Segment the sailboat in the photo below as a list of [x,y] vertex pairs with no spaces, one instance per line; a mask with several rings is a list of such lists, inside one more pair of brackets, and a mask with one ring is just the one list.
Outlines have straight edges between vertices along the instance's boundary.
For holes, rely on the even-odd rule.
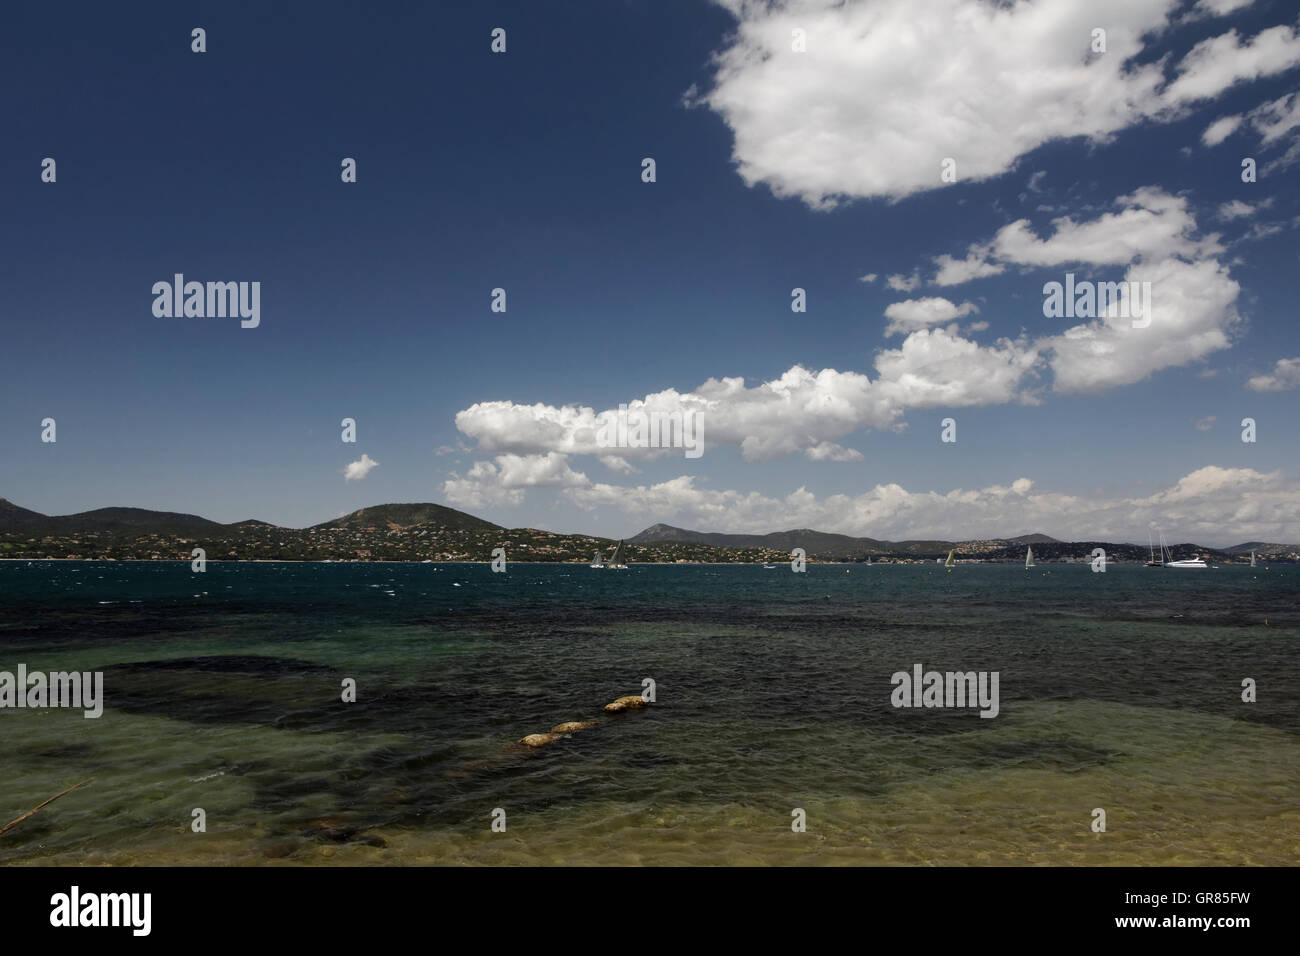
[[1164,558],[1165,557],[1163,539],[1162,540],[1162,549],[1161,560],[1156,560],[1154,552],[1154,546],[1150,530],[1148,531],[1149,545],[1149,560],[1145,565],[1149,567],[1159,567],[1163,566]]
[[1256,566],[1256,554],[1254,549],[1252,549],[1251,554],[1251,558],[1250,567],[1255,568]]
[[605,566],[607,569],[622,570],[627,569],[625,544],[623,540],[620,540],[609,561]]
[[604,567],[600,551],[597,549],[593,557],[590,567],[596,569]]
[[1027,570],[1036,566],[1033,559],[1032,547],[1027,547],[1027,551],[1025,563],[1025,569]]
[[945,566],[951,573],[951,569],[955,566],[954,555],[955,549],[951,549],[945,562]]

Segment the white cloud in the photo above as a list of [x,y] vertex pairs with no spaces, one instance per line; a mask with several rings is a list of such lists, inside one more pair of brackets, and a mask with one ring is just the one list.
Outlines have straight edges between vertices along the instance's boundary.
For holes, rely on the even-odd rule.
[[1259,210],[1267,208],[1272,204],[1271,198],[1253,205],[1236,199],[1222,204],[1218,207],[1217,214],[1218,218],[1224,221],[1228,221],[1253,215]]
[[921,280],[918,273],[913,272],[911,276],[906,276],[898,274],[888,276],[886,281],[889,288],[894,291],[903,292],[911,292],[920,286]]
[[1217,420],[1217,416],[1210,415],[1203,418],[1193,420],[1194,427],[1199,431],[1206,432],[1212,429]]
[[884,331],[887,336],[906,333],[950,321],[980,310],[972,303],[967,301],[958,306],[946,298],[938,297],[929,297],[892,303],[885,309],[884,315],[891,320]]
[[1300,95],[1292,93],[1258,107],[1249,114],[1251,124],[1261,136],[1261,145],[1265,148],[1287,144],[1284,154],[1265,164],[1261,171],[1265,176],[1300,162],[1300,103]]
[[360,459],[346,465],[343,472],[346,481],[359,480],[364,479],[379,463],[370,458],[367,454],[363,453]]
[[1054,374],[1054,389],[1059,392],[1091,392],[1138,382],[1160,369],[1190,364],[1231,345],[1230,333],[1240,320],[1234,306],[1240,287],[1215,259],[1190,263],[1172,258],[1148,265],[1133,266],[1124,275],[1125,282],[1151,282],[1148,327],[1132,328],[1132,318],[1104,318],[1077,325],[1058,336],[1038,341],[1040,346],[1053,350],[1050,364]]
[[1184,197],[1172,195],[1157,187],[1144,187],[1115,201],[1122,209],[1082,223],[1063,216],[1052,221],[1053,233],[1045,239],[1039,239],[1025,218],[1011,223],[999,230],[991,245],[995,257],[1016,264],[1038,266],[1053,266],[1079,262],[1100,265],[1126,265],[1137,260],[1162,259],[1172,255],[1195,257],[1220,251],[1216,239],[1195,240],[1196,221]]
[[899,348],[880,352],[874,361],[880,377],[877,391],[901,407],[962,407],[1006,403],[1016,399],[1022,382],[1039,358],[1037,350],[1023,341],[1000,340],[995,346],[983,346],[943,329],[916,331],[906,338]]
[[1279,359],[1271,373],[1262,374],[1251,377],[1246,384],[1249,389],[1259,392],[1270,392],[1291,390],[1300,387],[1300,357]]
[[1143,542],[1144,532],[1154,520],[1172,541],[1191,540],[1210,546],[1226,546],[1254,538],[1300,540],[1300,481],[1246,468],[1207,466],[1188,474],[1171,486],[1145,497],[1111,499],[1039,490],[1028,478],[978,489],[910,491],[897,484],[882,484],[855,496],[840,494],[819,498],[802,487],[783,497],[697,487],[692,476],[683,476],[653,485],[629,487],[597,484],[564,492],[568,498],[583,508],[615,509],[640,522],[661,521],[699,530],[754,534],[796,527],[893,540],[912,538],[967,539],[1041,532],[1066,540],[1101,540]]
[[[910,334],[897,349],[880,351],[875,360],[877,379],[859,372],[828,369],[812,371],[796,365],[775,379],[750,387],[743,378],[710,379],[686,394],[670,389],[628,402],[628,409],[697,415],[710,446],[738,445],[746,461],[769,460],[801,452],[814,461],[856,460],[856,453],[835,444],[840,438],[866,428],[895,428],[907,407],[942,404],[957,407],[1015,400],[1018,386],[1038,357],[1027,343],[1004,340],[985,347],[945,329],[923,329]],[[596,456],[610,468],[617,459],[683,454],[679,449],[605,448],[595,443],[599,424],[618,412],[574,406],[521,405],[503,400],[475,404],[456,415],[456,426],[488,453],[505,452],[518,456],[586,454]],[[974,308],[968,304],[953,308],[964,314]],[[480,471],[478,477],[496,478],[494,472]]]
[[1262,31],[1243,43],[1235,30],[1199,42],[1178,64],[1178,77],[1164,92],[1164,100],[1171,105],[1211,99],[1238,83],[1284,72],[1300,64],[1300,30],[1282,24]]
[[[711,378],[689,393],[669,389],[627,403],[629,413],[640,411],[696,415],[711,448],[714,444],[738,444],[747,460],[762,460],[783,456],[838,439],[862,428],[892,426],[903,412],[895,400],[881,393],[865,374],[825,369],[815,373],[795,365],[778,378],[750,387],[743,378]],[[456,415],[456,426],[487,452],[588,454],[613,458],[647,458],[683,454],[682,449],[606,448],[596,443],[601,423],[617,415],[617,411],[574,406],[521,405],[506,401],[477,403]]]
[[[711,378],[690,392],[668,389],[628,402],[628,410],[699,416],[710,445],[737,445],[746,461],[762,461],[799,453],[815,461],[832,461],[856,455],[838,443],[862,429],[897,429],[909,408],[976,406],[1036,400],[1049,371],[1056,392],[1089,392],[1136,383],[1159,369],[1195,363],[1228,346],[1239,319],[1235,306],[1240,287],[1212,255],[1221,249],[1216,236],[1200,237],[1186,200],[1149,186],[1117,200],[1117,208],[1084,222],[1058,217],[1049,233],[1039,237],[1024,219],[1001,229],[991,243],[973,246],[973,254],[1001,266],[1058,266],[1081,263],[1103,267],[1097,274],[1078,277],[1107,282],[1120,277],[1106,272],[1125,265],[1124,281],[1151,283],[1147,328],[1133,328],[1131,318],[1106,317],[1055,328],[1040,326],[1048,333],[983,344],[968,337],[987,328],[986,322],[971,323],[962,335],[954,321],[978,311],[974,303],[929,296],[895,303],[886,308],[887,335],[905,335],[896,348],[880,350],[874,358],[875,378],[861,372],[792,367],[778,378],[751,386],[742,378]],[[458,413],[455,425],[485,453],[593,455],[614,471],[630,472],[632,461],[682,453],[673,449],[609,449],[596,443],[600,429],[617,411],[487,400]]]
[[565,455],[552,452],[546,454],[530,455],[505,454],[496,456],[495,461],[477,461],[463,479],[454,473],[443,483],[443,494],[448,501],[465,507],[512,506],[521,504],[524,500],[525,490],[534,487],[578,487],[591,484],[585,474],[573,471]]
[[1203,16],[1223,16],[1250,5],[1255,0],[1198,0],[1193,12]]
[[960,260],[946,254],[936,257],[934,261],[940,268],[931,281],[935,285],[944,286],[959,285],[977,278],[1000,274],[1005,270],[1005,266],[989,262],[986,258],[987,249],[977,248],[971,250],[966,258]]
[[[1012,4],[956,0],[843,3],[838,0],[719,0],[737,19],[737,28],[715,60],[713,88],[689,98],[717,112],[733,132],[733,158],[743,179],[822,209],[855,198],[897,198],[942,187],[939,168],[944,158],[955,158],[959,182],[979,181],[1007,173],[1023,155],[1050,141],[1081,137],[1097,143],[1136,123],[1177,119],[1189,104],[1211,99],[1240,82],[1276,74],[1300,65],[1300,36],[1284,25],[1244,38],[1234,31],[1204,40],[1183,55],[1151,60],[1143,40],[1163,34],[1185,5],[1184,0],[1095,0],[1087,5],[1028,0]],[[1105,24],[1108,52],[1090,53],[1092,28]],[[807,52],[792,51],[791,36],[794,28],[806,30]]]
[[860,281],[867,283],[873,283],[878,277],[876,273],[868,273],[860,277]]
[[860,451],[839,445],[833,442],[824,441],[805,449],[804,454],[811,461],[829,461],[840,462],[861,461],[864,457]]
[[639,470],[632,463],[623,458],[613,455],[602,455],[597,458],[604,466],[612,470],[621,474],[628,474],[635,473]]
[[1203,131],[1201,139],[1203,144],[1211,147],[1220,144],[1239,128],[1244,118],[1239,115],[1230,115],[1216,119]]
[[1288,135],[1300,125],[1300,97],[1294,92],[1264,104],[1251,111],[1250,118],[1251,124],[1259,133],[1264,144],[1271,144]]

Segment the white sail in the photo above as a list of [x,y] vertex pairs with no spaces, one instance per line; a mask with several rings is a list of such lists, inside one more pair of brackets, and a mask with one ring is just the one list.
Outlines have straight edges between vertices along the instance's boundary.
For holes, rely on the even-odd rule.
[[955,564],[954,557],[955,549],[950,550],[950,551],[946,561],[945,562],[945,567],[952,568]]
[[601,553],[598,549],[594,555],[590,567],[595,568],[599,568],[603,567],[603,562],[601,557]]
[[625,543],[620,540],[606,567],[612,569],[627,569]]
[[1027,552],[1025,564],[1025,570],[1035,566],[1033,558],[1032,547],[1027,547]]
[[1252,568],[1256,567],[1256,553],[1252,548],[1250,565]]

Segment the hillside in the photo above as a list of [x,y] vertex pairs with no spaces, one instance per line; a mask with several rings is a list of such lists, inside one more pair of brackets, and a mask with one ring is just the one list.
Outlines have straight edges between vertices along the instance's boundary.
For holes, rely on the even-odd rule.
[[[202,547],[209,560],[410,561],[489,561],[495,549],[504,548],[510,561],[589,562],[595,549],[607,555],[615,544],[610,539],[525,528],[508,529],[463,512],[433,503],[386,504],[366,508],[305,529],[284,528],[253,518],[225,525],[196,515],[134,508],[105,508],[64,516],[46,516],[0,498],[0,558],[33,560],[47,558],[189,561],[192,549]],[[913,540],[894,542],[800,529],[758,535],[697,532],[657,523],[629,540],[629,563],[665,563],[788,562],[794,548],[803,548],[809,560],[926,563],[955,549],[957,561],[1022,562],[1029,543],[1040,563],[1085,561],[1095,547],[1102,547],[1113,562],[1146,562],[1148,546],[1102,542],[1060,542],[1040,533],[1005,539],[959,541]],[[1229,553],[1192,544],[1176,544],[1169,549],[1174,559],[1206,554],[1216,563],[1245,563],[1252,548],[1265,561],[1300,561],[1300,548],[1256,543],[1238,545]]]
[[699,532],[656,523],[628,540],[633,543],[646,544],[672,542],[686,542],[733,548],[766,548],[788,552],[797,547],[803,548],[808,555],[826,558],[860,558],[889,554],[928,555],[955,548],[968,550],[987,551],[989,545],[1011,548],[1038,545],[1061,544],[1055,538],[1041,534],[1030,534],[1013,538],[984,541],[905,540],[893,541],[800,529],[758,535]]
[[55,534],[70,534],[87,531],[120,532],[203,533],[222,528],[222,524],[191,514],[164,512],[136,508],[118,507],[103,508],[64,516],[49,516],[19,507],[4,499],[0,499],[0,533],[22,531],[30,533]]
[[0,497],[0,533],[38,526],[49,520],[46,515],[20,507],[5,499]]
[[499,526],[463,512],[433,503],[412,503],[408,504],[388,504],[363,508],[339,518],[312,526],[317,529],[344,529],[377,528],[401,529],[424,525],[444,529],[469,530],[501,530]]

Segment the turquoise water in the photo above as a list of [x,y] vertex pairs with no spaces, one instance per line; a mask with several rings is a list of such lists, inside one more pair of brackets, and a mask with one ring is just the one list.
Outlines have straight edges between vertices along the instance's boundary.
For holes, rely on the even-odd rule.
[[[1116,564],[1096,575],[1085,565],[961,565],[949,575],[940,566],[809,566],[806,575],[752,566],[635,566],[622,573],[569,565],[520,565],[495,575],[485,565],[209,563],[203,575],[183,563],[0,562],[0,671],[103,670],[106,704],[98,721],[69,710],[0,710],[0,826],[81,779],[94,778],[0,838],[0,863],[377,863],[1127,863],[1294,863],[1300,846],[1300,704],[1297,700],[1300,567],[1175,570]],[[982,720],[975,710],[893,708],[890,677],[918,662],[927,669],[1000,672],[1000,715]],[[569,720],[598,720],[597,725],[533,751],[515,742]],[[637,712],[607,716],[603,704],[640,691],[644,677],[655,680],[656,702]],[[1242,703],[1241,680],[1257,681],[1258,702]],[[1107,832],[1092,832],[1093,808],[1106,809]],[[807,833],[790,831],[795,808],[806,811]],[[357,681],[356,703],[340,700],[344,679]],[[195,807],[206,812],[206,833],[190,829]],[[490,829],[495,809],[505,811],[505,832]]]

